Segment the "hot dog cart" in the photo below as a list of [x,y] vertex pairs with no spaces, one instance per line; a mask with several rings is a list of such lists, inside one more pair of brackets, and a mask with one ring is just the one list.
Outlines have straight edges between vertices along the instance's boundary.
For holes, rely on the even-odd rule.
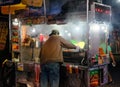
[[[72,49],[63,49],[63,52],[64,62],[61,67],[61,73],[60,86],[62,87],[66,87],[70,84],[71,80],[69,79],[76,79],[76,81],[73,81],[73,85],[71,82],[72,87],[77,87],[76,85],[78,85],[78,87],[94,87],[100,86],[106,84],[108,81],[108,71],[107,67],[109,63],[109,57],[108,53],[104,53],[103,49],[99,46],[103,43],[107,43],[106,41],[109,37],[109,33],[110,23],[108,23],[102,22],[93,18],[91,18],[91,15],[95,12],[90,12],[89,19],[90,20],[86,22],[87,16],[86,18],[86,13],[76,12],[72,12],[67,14],[67,19],[61,18],[57,17],[55,20],[56,15],[38,16],[39,15],[32,17],[28,14],[27,15],[25,9],[21,15],[19,11],[17,16],[12,18],[12,29],[11,33],[12,33],[11,37],[12,43],[12,54],[13,59],[12,59],[16,64],[16,86],[20,86],[26,84],[31,86],[32,87],[38,87],[40,84],[40,66],[39,55],[42,44],[49,38],[49,33],[50,33],[52,29],[57,29],[60,33],[60,35],[69,41],[73,44],[80,47],[80,51],[76,51]],[[24,14],[24,18],[22,18],[23,16]],[[75,84],[78,83],[80,84]]]

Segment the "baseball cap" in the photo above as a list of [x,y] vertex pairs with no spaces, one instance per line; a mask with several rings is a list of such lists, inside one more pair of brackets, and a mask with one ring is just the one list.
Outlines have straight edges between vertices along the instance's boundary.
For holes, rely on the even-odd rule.
[[59,35],[59,31],[57,30],[52,30],[50,34],[49,35],[49,36],[54,35]]

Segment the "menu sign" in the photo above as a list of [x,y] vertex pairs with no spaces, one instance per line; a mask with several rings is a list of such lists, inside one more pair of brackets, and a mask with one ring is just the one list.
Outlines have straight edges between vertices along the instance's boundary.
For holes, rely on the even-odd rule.
[[0,0],[0,6],[9,5],[17,4],[21,2],[21,0]]
[[8,34],[8,22],[4,22],[0,21],[0,50],[4,50],[6,45],[7,38]]

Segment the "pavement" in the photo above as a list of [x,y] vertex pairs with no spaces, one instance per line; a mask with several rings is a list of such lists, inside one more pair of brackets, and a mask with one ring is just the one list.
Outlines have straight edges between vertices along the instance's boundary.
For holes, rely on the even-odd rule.
[[117,62],[116,67],[113,67],[112,64],[109,64],[108,68],[109,66],[109,71],[112,77],[113,81],[111,84],[107,84],[104,86],[101,87],[120,87],[120,59],[117,59]]
[[110,84],[107,84],[103,86],[100,87],[120,87],[120,81],[117,81]]

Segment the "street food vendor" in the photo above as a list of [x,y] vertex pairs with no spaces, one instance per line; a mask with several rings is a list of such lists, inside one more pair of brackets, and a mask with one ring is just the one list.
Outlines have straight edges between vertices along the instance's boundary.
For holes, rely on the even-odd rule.
[[59,87],[59,78],[60,74],[59,76],[60,65],[63,61],[63,58],[62,47],[71,49],[75,49],[79,47],[77,47],[66,40],[60,36],[59,35],[59,31],[57,30],[52,30],[51,34],[48,36],[50,36],[49,38],[43,45],[40,52],[40,56],[38,57],[40,57],[41,71],[41,80],[40,82],[41,86],[39,87],[48,87],[48,79],[49,81],[50,87]]

